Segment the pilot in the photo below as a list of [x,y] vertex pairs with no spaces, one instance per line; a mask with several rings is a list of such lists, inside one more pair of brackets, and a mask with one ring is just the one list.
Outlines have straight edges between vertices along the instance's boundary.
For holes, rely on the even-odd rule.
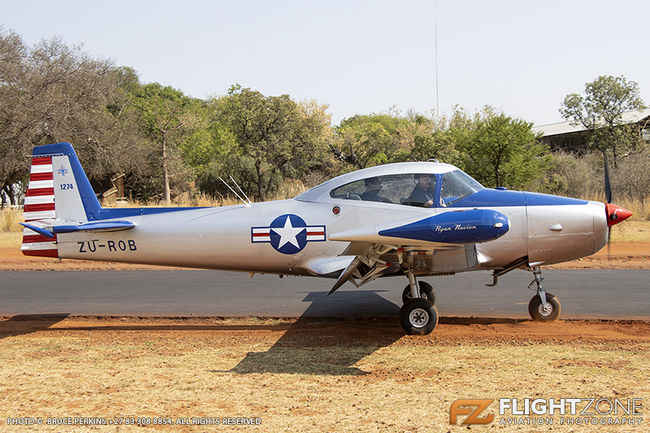
[[371,178],[365,179],[364,183],[365,185],[365,192],[361,196],[362,200],[368,201],[387,202],[391,201],[379,195],[379,191],[383,188],[380,180],[376,177]]
[[440,203],[440,207],[446,207],[447,205],[444,198],[443,199],[444,182],[443,182],[440,187],[440,200],[439,198]]
[[426,207],[430,207],[433,205],[434,193],[433,189],[434,185],[432,181],[432,176],[427,174],[415,174],[415,180],[416,184],[412,192],[406,201],[411,205]]

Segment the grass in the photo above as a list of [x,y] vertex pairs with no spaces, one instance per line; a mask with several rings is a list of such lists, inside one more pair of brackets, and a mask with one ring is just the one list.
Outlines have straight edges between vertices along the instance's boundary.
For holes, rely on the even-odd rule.
[[[175,207],[217,207],[231,205],[242,204],[239,199],[231,197],[227,197],[219,199],[203,194],[191,196],[184,194],[172,200],[174,201],[168,206]],[[102,206],[110,208],[119,207],[117,208],[162,207],[167,207],[164,201],[156,200],[144,201],[136,200],[132,200],[127,202],[121,203],[110,202],[102,203]]]
[[[174,198],[171,206],[180,207],[216,207],[241,204],[241,200],[233,196],[229,196],[217,198],[204,194],[206,193],[192,194],[184,193]],[[298,195],[307,189],[300,180],[289,179],[284,182],[276,193],[268,198],[268,201],[289,199]],[[107,203],[103,206],[110,207],[161,207],[168,206],[162,201],[157,200],[143,201],[133,200],[125,204]]]
[[20,248],[22,241],[22,232],[0,232],[0,248],[7,248],[16,249]]
[[[633,215],[630,218],[630,220],[641,220],[646,221],[650,220],[650,201],[639,198],[619,198],[616,197],[611,201],[615,204],[631,211]],[[585,199],[602,202],[607,202],[604,193],[595,196],[586,198]]]
[[[232,331],[194,331],[81,330],[64,331],[48,330],[0,338],[0,426],[10,416],[72,417],[76,416],[196,417],[261,417],[263,424],[246,430],[266,432],[299,431],[358,431],[381,432],[467,431],[467,427],[449,425],[450,402],[465,398],[572,398],[593,397],[650,398],[650,384],[641,378],[649,377],[648,343],[611,344],[605,341],[589,343],[543,342],[495,343],[444,341],[414,337],[376,338],[333,338],[329,344],[321,344],[332,328],[315,337],[296,332],[291,340],[285,338],[291,331],[260,332],[243,328]],[[523,427],[492,425],[503,432],[532,430]],[[173,426],[166,431],[207,431],[203,428]],[[619,432],[620,426],[600,426],[598,432]],[[591,426],[574,427],[575,432],[592,432]],[[38,431],[58,431],[61,427],[43,426]],[[122,431],[106,427],[99,431]],[[244,324],[259,326],[259,321]]]
[[633,220],[629,219],[612,227],[611,234],[611,242],[650,242],[650,221],[646,220]]
[[631,219],[638,220],[643,220],[647,221],[650,220],[650,200],[634,199],[624,199],[619,202],[614,200],[614,203],[625,208],[629,210],[633,213]]
[[24,221],[23,217],[22,210],[12,209],[4,209],[0,211],[0,232],[21,232],[23,227],[18,224]]

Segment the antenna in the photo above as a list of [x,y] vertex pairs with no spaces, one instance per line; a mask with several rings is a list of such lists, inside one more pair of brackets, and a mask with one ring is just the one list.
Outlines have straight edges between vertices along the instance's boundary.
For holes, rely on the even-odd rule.
[[245,193],[238,184],[234,178],[230,175],[229,176],[230,178],[237,187],[241,193],[246,199],[248,201],[249,205],[252,203],[251,201]]
[[435,87],[436,109],[436,116],[440,116],[439,109],[439,96],[438,73],[438,49],[437,26],[437,0],[434,0],[434,42],[435,64]]
[[241,200],[246,207],[250,207],[251,205],[251,203],[244,200],[228,183],[220,177],[219,178],[231,191],[234,194]]

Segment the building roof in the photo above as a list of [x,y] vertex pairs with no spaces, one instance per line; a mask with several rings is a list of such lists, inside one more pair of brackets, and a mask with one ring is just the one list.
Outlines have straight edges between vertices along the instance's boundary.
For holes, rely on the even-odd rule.
[[[557,135],[583,131],[587,129],[582,125],[576,125],[569,122],[560,122],[551,124],[534,126],[531,130],[535,133],[542,133],[542,137],[552,136]],[[642,110],[626,112],[622,114],[622,122],[625,124],[635,123],[640,121],[645,118],[650,117],[650,108]]]

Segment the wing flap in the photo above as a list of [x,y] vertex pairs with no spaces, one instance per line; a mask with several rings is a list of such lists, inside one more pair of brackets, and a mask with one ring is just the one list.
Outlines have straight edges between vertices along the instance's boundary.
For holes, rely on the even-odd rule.
[[303,265],[304,267],[310,274],[323,277],[324,276],[336,278],[340,273],[343,270],[353,261],[355,255],[348,255],[344,253],[342,256],[326,257],[310,260]]

